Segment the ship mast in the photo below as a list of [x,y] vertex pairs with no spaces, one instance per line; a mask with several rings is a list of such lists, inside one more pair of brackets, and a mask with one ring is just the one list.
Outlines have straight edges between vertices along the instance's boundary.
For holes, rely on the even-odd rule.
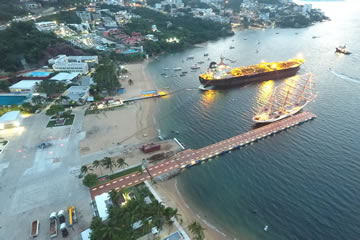
[[300,94],[299,93],[299,97],[297,103],[297,104],[300,103],[300,102],[303,97],[305,90],[307,87],[307,85],[311,78],[311,74],[309,74],[309,76],[306,82],[305,83],[303,88]]

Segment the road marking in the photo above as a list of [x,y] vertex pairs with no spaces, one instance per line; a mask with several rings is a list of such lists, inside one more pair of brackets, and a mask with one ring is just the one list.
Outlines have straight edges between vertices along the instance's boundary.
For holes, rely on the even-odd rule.
[[144,181],[145,178],[144,177],[139,180]]
[[94,191],[98,188],[93,188],[92,191]]
[[114,184],[118,181],[116,180],[112,182]]
[[120,186],[123,188],[126,186],[124,185]]
[[149,172],[150,171],[154,168],[149,168]]
[[106,186],[109,186],[110,184],[111,183],[107,183]]
[[173,167],[178,167],[180,165],[177,164]]
[[127,184],[130,185],[133,183],[131,182],[129,183]]
[[166,164],[169,164],[169,162],[166,162]]
[[160,171],[156,174],[161,174],[163,172],[161,171]]
[[139,182],[139,180],[135,180],[135,183]]
[[125,179],[119,179],[119,181],[123,181]]
[[116,186],[115,190],[119,190],[121,188],[117,187]]
[[155,169],[159,167],[157,166],[155,166]]
[[100,188],[100,189],[104,187],[103,185],[98,187]]
[[128,176],[124,179],[128,179],[130,177]]
[[162,166],[164,166],[164,164],[159,165]]
[[148,178],[150,178],[150,176],[145,177]]
[[130,175],[133,177],[137,174],[132,174],[134,175]]
[[173,167],[170,167],[169,170],[173,169]]
[[164,173],[165,172],[169,169],[164,169]]
[[176,160],[172,160],[169,162],[174,162]]

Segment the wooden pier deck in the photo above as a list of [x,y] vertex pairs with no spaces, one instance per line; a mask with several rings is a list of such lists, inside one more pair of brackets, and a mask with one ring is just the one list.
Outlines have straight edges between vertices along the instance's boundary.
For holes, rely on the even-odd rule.
[[114,189],[118,191],[124,188],[132,186],[168,172],[181,168],[188,168],[192,166],[200,164],[206,160],[226,153],[232,150],[241,148],[241,147],[264,138],[275,134],[289,128],[310,120],[316,117],[313,113],[307,112],[303,112],[288,118],[269,124],[239,135],[196,150],[191,149],[187,149],[178,153],[170,159],[158,163],[150,167],[141,174],[135,173],[130,174],[99,185],[90,189],[90,193],[93,200],[96,196]]

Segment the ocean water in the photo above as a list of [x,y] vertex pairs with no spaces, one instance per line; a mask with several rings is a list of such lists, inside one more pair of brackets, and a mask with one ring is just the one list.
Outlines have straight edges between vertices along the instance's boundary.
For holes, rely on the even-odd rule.
[[[198,74],[206,70],[210,61],[218,61],[220,54],[237,62],[230,66],[239,66],[257,63],[261,61],[278,61],[300,56],[304,57],[306,62],[300,69],[299,74],[312,72],[318,93],[317,100],[306,107],[306,111],[311,111],[317,115],[316,119],[268,138],[185,171],[178,178],[179,189],[184,195],[186,201],[203,215],[204,219],[232,238],[241,239],[313,239],[317,240],[348,239],[360,239],[360,133],[359,129],[360,114],[360,2],[354,1],[338,1],[336,2],[320,2],[313,4],[321,8],[333,21],[320,23],[305,29],[285,29],[249,30],[238,32],[234,36],[205,44],[202,48],[195,48],[176,54],[164,56],[149,65],[148,71],[154,79],[159,89],[166,88],[175,93],[160,101],[156,114],[156,120],[162,136],[167,137],[176,137],[189,148],[198,148],[251,130],[254,126],[251,119],[260,101],[267,98],[275,86],[282,81],[268,81],[239,88],[202,92],[197,89],[199,85]],[[335,46],[346,44],[353,54],[348,56],[334,54]],[[189,67],[199,61],[205,61],[200,70],[192,72]],[[178,66],[189,72],[183,77],[171,69]],[[167,71],[170,77],[166,78],[159,74]],[[194,60],[185,60],[187,56],[194,56]],[[265,225],[269,226],[268,232],[262,231]],[[210,59],[204,57],[204,53],[208,53]],[[171,70],[162,70],[167,67]]]

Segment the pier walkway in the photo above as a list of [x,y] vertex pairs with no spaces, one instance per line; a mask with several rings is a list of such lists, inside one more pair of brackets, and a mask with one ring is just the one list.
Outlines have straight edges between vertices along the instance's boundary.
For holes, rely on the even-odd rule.
[[196,150],[191,149],[187,149],[178,153],[173,157],[167,160],[158,163],[150,167],[142,173],[133,173],[99,185],[90,189],[90,193],[93,200],[96,196],[114,189],[117,191],[127,187],[133,186],[157,176],[161,175],[180,168],[187,168],[201,163],[206,160],[226,153],[232,150],[241,148],[241,147],[264,138],[275,134],[279,132],[317,117],[313,113],[307,112],[303,112],[288,118],[269,124],[239,135]]

